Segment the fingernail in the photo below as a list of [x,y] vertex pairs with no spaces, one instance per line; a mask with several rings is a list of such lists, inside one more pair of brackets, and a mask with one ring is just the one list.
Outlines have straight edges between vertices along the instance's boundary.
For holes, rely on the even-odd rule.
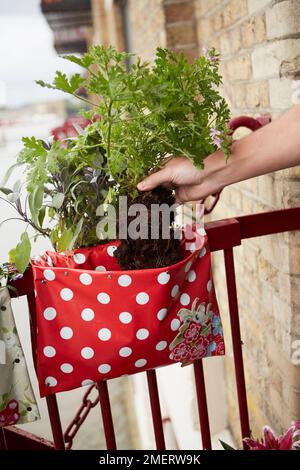
[[137,187],[139,190],[143,190],[146,189],[146,184],[143,182],[139,182],[141,183],[138,183]]

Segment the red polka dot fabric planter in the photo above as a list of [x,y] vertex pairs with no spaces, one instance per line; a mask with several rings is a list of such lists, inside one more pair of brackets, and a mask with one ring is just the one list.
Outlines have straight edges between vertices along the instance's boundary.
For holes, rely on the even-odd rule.
[[185,364],[199,358],[224,354],[223,333],[211,273],[211,260],[206,236],[202,234],[197,242],[197,248],[193,242],[188,251],[183,251],[183,260],[167,268],[121,271],[113,254],[118,242],[80,249],[67,253],[46,252],[44,256],[32,262],[36,295],[38,338],[38,358],[37,369],[41,396],[72,389],[99,381],[179,362]]

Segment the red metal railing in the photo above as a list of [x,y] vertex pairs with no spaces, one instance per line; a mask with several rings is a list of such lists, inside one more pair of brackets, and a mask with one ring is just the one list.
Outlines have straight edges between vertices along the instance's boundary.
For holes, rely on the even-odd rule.
[[[244,371],[236,286],[235,278],[233,248],[241,244],[243,239],[251,238],[288,231],[300,230],[300,207],[258,214],[251,215],[211,222],[206,225],[211,252],[223,250],[224,257],[233,348],[233,353],[241,430],[242,437],[250,436],[250,431]],[[3,428],[0,433],[0,448],[17,449],[26,448],[39,449],[61,449],[70,448],[78,425],[83,423],[87,414],[77,414],[76,428],[71,431],[73,421],[64,437],[55,393],[47,398],[47,403],[54,444],[13,427]],[[211,449],[211,439],[202,359],[194,362],[194,369],[197,399],[203,449]],[[98,398],[94,402],[90,402],[88,398],[89,389],[84,398],[85,408],[93,408],[99,401],[101,410],[107,449],[112,450],[116,449],[116,442],[110,404],[107,381],[97,383]],[[154,431],[157,449],[165,449],[163,427],[155,369],[147,372],[148,385]],[[33,353],[34,359],[36,359],[36,335],[35,310],[32,275],[29,269],[23,279],[14,282],[20,295],[27,295],[30,315]]]

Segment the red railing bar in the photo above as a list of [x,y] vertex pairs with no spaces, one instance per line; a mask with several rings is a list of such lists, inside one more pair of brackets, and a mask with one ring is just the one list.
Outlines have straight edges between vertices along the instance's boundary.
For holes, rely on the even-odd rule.
[[210,251],[216,251],[221,250],[240,245],[242,239],[268,235],[279,233],[287,231],[300,230],[300,207],[284,209],[268,212],[266,212],[209,222],[205,226],[209,241]]
[[25,295],[27,296],[32,293],[34,296],[34,288],[33,273],[30,265],[26,270],[22,278],[18,279],[15,281],[10,280],[8,284],[14,287],[15,287],[16,291],[12,290],[10,290],[10,297],[13,298]]
[[30,337],[31,335],[31,346],[33,359],[35,370],[37,370],[37,332],[36,311],[36,305],[34,292],[30,292],[27,296],[27,300],[29,311]]
[[234,264],[233,249],[231,248],[224,250],[225,267],[227,286],[228,300],[230,317],[231,331],[235,369],[236,383],[238,399],[240,422],[242,438],[249,437],[250,433],[249,418],[248,411],[246,390],[244,370],[242,350],[242,344],[240,328],[238,307]]
[[251,117],[245,115],[237,116],[231,119],[229,125],[229,126],[233,132],[234,131],[240,127],[245,127],[253,131],[257,130],[271,121],[271,115],[268,113],[265,114],[256,118]]
[[238,221],[233,218],[228,219],[224,219],[219,221],[211,222],[205,225],[205,229],[207,233],[210,250],[211,252],[225,249],[240,245],[241,243],[240,225]]
[[41,437],[26,431],[15,426],[4,427],[4,432],[7,450],[37,450],[41,451],[45,450],[49,451],[55,451],[53,443]]
[[104,430],[106,442],[107,450],[117,450],[115,435],[113,422],[111,409],[109,396],[107,382],[103,381],[97,383],[97,389],[98,389],[100,405],[102,416]]
[[0,450],[2,451],[7,449],[5,437],[4,430],[1,426],[0,429]]
[[50,422],[52,431],[55,450],[65,450],[65,446],[62,428],[57,402],[57,399],[55,394],[46,397],[47,404]]
[[259,213],[260,214],[241,216],[236,218],[240,225],[241,237],[242,239],[273,234],[287,231],[300,230],[300,207],[292,208],[269,212]]
[[211,439],[210,428],[207,403],[205,383],[203,366],[202,359],[193,362],[196,390],[197,401],[199,417],[200,425],[201,432],[202,446],[204,450],[211,450]]
[[156,374],[155,370],[147,370],[147,376],[149,395],[151,408],[153,425],[157,450],[165,450],[165,441],[164,436],[162,419],[161,412],[159,395],[158,390]]

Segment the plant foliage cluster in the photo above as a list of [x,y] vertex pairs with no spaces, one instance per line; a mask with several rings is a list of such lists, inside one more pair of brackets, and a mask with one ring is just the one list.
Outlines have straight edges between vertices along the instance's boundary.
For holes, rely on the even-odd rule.
[[[16,165],[25,167],[27,193],[25,207],[21,202],[21,185],[18,181],[11,189],[5,184],[12,172],[11,168],[1,188],[9,203],[14,205],[21,219],[34,228],[37,235],[48,236],[56,250],[60,251],[100,243],[96,233],[98,206],[112,203],[117,206],[118,196],[125,194],[134,199],[137,195],[136,184],[152,170],[158,169],[167,155],[186,155],[200,169],[204,167],[204,158],[218,148],[223,149],[226,158],[229,154],[231,140],[228,131],[229,108],[218,90],[222,80],[218,72],[219,56],[213,48],[190,64],[183,55],[161,48],[157,49],[154,64],[145,63],[138,58],[128,71],[126,64],[131,54],[117,52],[114,48],[95,45],[82,57],[70,55],[66,59],[79,65],[86,71],[83,75],[77,73],[69,78],[62,72],[57,71],[53,83],[37,82],[41,86],[60,90],[88,103],[90,108],[84,114],[91,122],[78,137],[48,143],[30,136],[23,138],[24,147],[20,153]],[[17,247],[11,251],[10,257],[21,273],[28,264],[31,248],[31,242],[25,230]],[[78,92],[86,89],[88,99]]]

